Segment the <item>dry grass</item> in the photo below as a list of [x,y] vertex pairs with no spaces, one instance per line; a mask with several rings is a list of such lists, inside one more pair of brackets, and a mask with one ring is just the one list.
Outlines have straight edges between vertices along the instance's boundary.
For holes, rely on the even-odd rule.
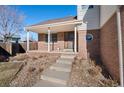
[[18,72],[22,65],[22,63],[0,63],[0,87],[5,87],[9,86],[9,85],[11,81],[15,76]]
[[19,87],[29,86],[33,86],[33,83],[34,85],[37,81],[38,80],[40,79],[40,76],[43,70],[51,65],[55,62],[56,62],[56,60],[59,56],[59,54],[51,54],[53,55],[46,53],[29,53],[27,54],[22,54],[15,56],[17,57],[10,58],[10,61],[16,62],[20,62],[21,61],[25,63],[24,67],[23,68],[17,76],[11,83],[11,86],[17,86],[15,87],[21,86]]
[[70,87],[71,86],[86,87],[109,87],[107,86],[111,87],[118,86],[118,83],[117,82],[112,80],[111,78],[109,79],[105,78],[103,74],[102,73],[102,68],[100,66],[96,65],[94,61],[88,60],[90,61],[79,59],[75,59],[75,61],[73,63],[72,67],[71,78],[69,82]]

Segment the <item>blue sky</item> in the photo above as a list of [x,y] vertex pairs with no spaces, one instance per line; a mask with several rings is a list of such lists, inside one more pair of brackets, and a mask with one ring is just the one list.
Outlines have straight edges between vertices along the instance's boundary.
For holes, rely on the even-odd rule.
[[[76,10],[77,10],[75,5],[23,5],[19,6],[16,7],[18,7],[18,11],[19,9],[23,14],[24,12],[25,18],[25,22],[24,20],[25,25],[29,25],[33,24],[47,20],[51,19],[64,17],[69,16],[75,16],[77,12]],[[37,34],[32,34],[31,32],[31,37],[32,35],[34,39],[37,39]]]
[[29,5],[25,6],[18,6],[19,10],[23,12],[25,15],[26,16],[25,23],[28,25],[43,21],[50,19],[59,18],[72,15],[73,16],[77,15],[76,14],[76,6],[74,5],[38,5],[40,6],[36,5]]

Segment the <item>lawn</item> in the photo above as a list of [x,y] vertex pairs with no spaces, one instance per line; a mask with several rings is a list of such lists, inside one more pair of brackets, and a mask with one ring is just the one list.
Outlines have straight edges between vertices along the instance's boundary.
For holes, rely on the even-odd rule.
[[52,55],[48,53],[26,53],[22,54],[18,54],[17,56],[11,57],[9,58],[9,62],[1,62],[0,65],[0,87],[18,87],[31,86],[40,79],[40,76],[43,70],[51,65],[56,62],[56,60],[59,56],[59,54],[52,54]]

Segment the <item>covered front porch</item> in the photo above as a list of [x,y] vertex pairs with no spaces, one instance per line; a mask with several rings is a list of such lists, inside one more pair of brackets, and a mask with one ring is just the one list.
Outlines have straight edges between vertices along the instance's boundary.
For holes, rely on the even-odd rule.
[[75,20],[64,21],[62,22],[57,22],[48,24],[34,25],[26,27],[27,35],[27,52],[31,51],[29,49],[30,45],[29,47],[29,33],[30,31],[38,33],[38,50],[32,50],[36,52],[36,51],[43,52],[52,52],[57,53],[70,52],[77,53],[78,51],[78,37],[77,33],[78,29],[77,30],[78,25],[81,25],[82,23],[81,19],[80,21],[75,19]]

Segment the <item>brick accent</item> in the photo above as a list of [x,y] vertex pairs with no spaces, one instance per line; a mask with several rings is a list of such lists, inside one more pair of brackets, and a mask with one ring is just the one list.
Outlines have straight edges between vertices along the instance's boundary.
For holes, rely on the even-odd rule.
[[[53,43],[50,44],[50,50],[53,51],[51,50],[58,51],[59,48],[60,51],[64,49],[64,32],[60,32],[58,33],[57,34],[57,42]],[[38,34],[38,42],[39,40],[38,45],[38,49],[40,50],[47,51],[47,47],[48,49],[47,45],[48,46],[46,41],[45,43],[45,34]]]
[[61,33],[57,33],[58,42],[56,43],[58,44],[57,47],[61,50],[65,49],[64,48],[64,32],[59,32]]
[[93,40],[88,42],[87,43],[87,50],[88,54],[91,59],[96,61],[99,62],[100,60],[100,30],[89,30],[88,29],[87,34],[92,34],[93,36]]
[[81,30],[78,30],[78,54],[79,58],[87,59],[87,46],[86,37],[87,31],[83,30],[85,31]]
[[101,29],[100,34],[100,38],[101,54],[101,59],[103,63],[106,67],[113,78],[114,79],[119,80],[119,63],[118,50],[118,46],[117,31],[117,25],[116,18],[116,14],[114,14],[105,24]]
[[[121,21],[122,33],[122,42],[123,54],[123,68],[124,66],[124,6],[121,6],[120,10],[121,16]],[[123,70],[124,72],[124,67]]]
[[122,45],[123,49],[123,64],[124,62],[124,6],[121,6],[120,10],[121,16],[121,21],[122,33],[122,41],[123,47]]
[[[88,57],[89,54],[89,57],[93,60],[99,61],[100,59],[100,30],[95,30],[81,31],[79,29],[78,34],[78,50],[79,56],[78,54],[79,58],[87,59]],[[86,40],[86,35],[88,34],[92,34],[93,36],[93,40],[88,42]]]
[[47,49],[47,43],[45,41],[45,34],[38,34],[38,42],[39,40],[38,45],[38,50],[47,51],[48,47]]

